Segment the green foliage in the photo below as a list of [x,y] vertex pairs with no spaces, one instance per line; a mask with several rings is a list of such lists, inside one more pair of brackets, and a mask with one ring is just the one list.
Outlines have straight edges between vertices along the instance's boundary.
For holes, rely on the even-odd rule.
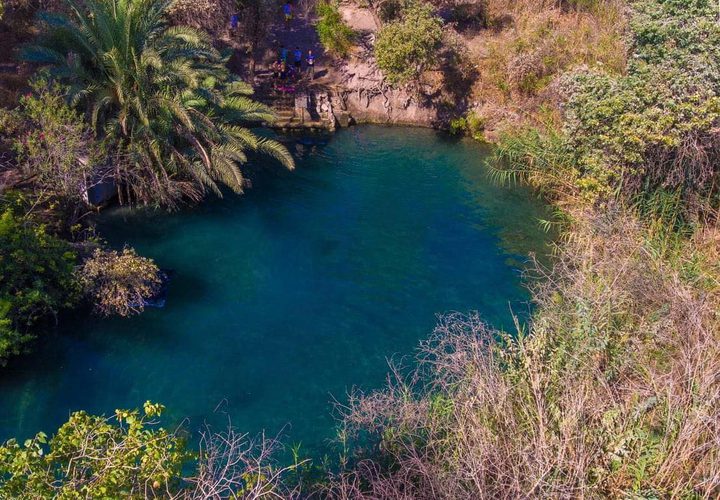
[[316,29],[319,39],[326,51],[340,57],[346,56],[352,44],[355,33],[343,20],[337,5],[338,4],[324,1],[317,4],[316,11],[318,18]]
[[0,216],[0,365],[5,364],[9,356],[20,354],[29,342],[35,338],[40,321],[55,314],[61,309],[72,306],[77,300],[77,288],[73,273],[75,260],[75,255],[64,241],[48,234],[43,226],[34,227],[29,223],[15,216],[11,210],[6,209]]
[[225,184],[237,192],[243,191],[244,181],[240,165],[247,162],[247,151],[255,151],[272,156],[288,167],[293,168],[293,159],[287,150],[277,142],[257,136],[243,125],[272,120],[270,108],[249,99],[253,89],[229,73],[225,59],[214,47],[207,34],[185,27],[168,27],[165,16],[170,2],[162,0],[87,0],[81,6],[71,3],[71,16],[46,13],[40,16],[45,35],[36,46],[24,48],[25,60],[48,65],[53,75],[70,85],[70,101],[83,106],[93,127],[115,150],[115,176],[133,198],[143,202],[173,206],[183,197],[198,199],[208,190],[220,195],[219,184]]
[[[559,88],[566,97],[562,146],[545,151],[532,147],[532,143],[505,137],[512,147],[502,146],[499,152],[514,171],[532,172],[537,184],[542,184],[544,178],[553,191],[576,194],[591,202],[604,201],[618,197],[625,199],[652,199],[656,190],[681,192],[684,202],[677,207],[685,211],[696,211],[704,206],[718,206],[718,166],[720,159],[720,142],[716,133],[720,118],[720,28],[717,22],[717,4],[709,0],[698,0],[688,6],[683,2],[644,0],[633,3],[634,12],[631,21],[633,52],[626,74],[618,75],[607,73],[600,68],[579,70],[564,77]],[[552,151],[562,150],[563,159]],[[522,145],[528,146],[526,152],[519,152]]]
[[480,141],[484,141],[484,135],[485,121],[481,116],[474,112],[470,112],[465,116],[454,119],[450,122],[450,129],[452,134],[457,135],[468,135],[474,139]]
[[182,440],[177,436],[158,426],[155,420],[165,408],[161,405],[146,402],[142,410],[116,410],[114,418],[89,415],[85,411],[75,412],[50,440],[42,432],[20,444],[13,438],[0,447],[0,495],[4,498],[61,498],[65,499],[94,498],[130,498],[134,499],[164,497],[177,487],[182,465],[187,458]]
[[442,38],[442,20],[435,15],[431,5],[421,2],[416,2],[411,4],[405,9],[401,20],[389,23],[382,28],[378,34],[375,46],[375,54],[379,68],[383,71],[390,82],[400,84],[406,83],[418,77],[425,67],[433,62],[437,57]]
[[536,128],[526,128],[507,132],[501,135],[493,155],[488,165],[495,180],[504,184],[525,183],[536,189],[549,199],[554,199],[577,192],[576,184],[578,175],[564,135],[551,129],[543,132]]
[[717,4],[709,0],[694,2],[690,5],[647,0],[635,4],[636,13],[631,24],[635,44],[633,57],[626,76],[612,77],[596,72],[579,73],[568,79],[565,86],[569,97],[567,123],[568,136],[583,178],[590,189],[601,194],[610,189],[633,195],[652,192],[657,189],[679,189],[693,196],[713,197],[717,178],[718,143],[715,131],[720,119],[720,29],[717,23]]
[[94,166],[103,161],[101,150],[96,144],[91,132],[79,114],[65,102],[66,89],[43,78],[39,78],[30,84],[33,91],[20,98],[19,106],[8,113],[7,120],[3,133],[13,137],[12,145],[17,154],[18,165],[24,178],[31,179],[35,188],[33,192],[36,204],[47,202],[64,212],[68,225],[72,225],[76,219],[70,212],[84,205],[86,190],[91,186]]
[[186,432],[181,426],[170,432],[159,424],[165,406],[147,401],[141,410],[116,409],[113,417],[90,415],[83,411],[73,413],[51,438],[41,432],[21,443],[14,439],[0,444],[0,498],[59,499],[148,499],[152,498],[175,499],[222,499],[296,498],[298,489],[285,482],[287,475],[307,464],[297,456],[294,466],[280,467],[271,458],[279,443],[262,437],[251,438],[229,426],[224,431],[212,432],[208,426],[199,431],[197,453],[186,448]]

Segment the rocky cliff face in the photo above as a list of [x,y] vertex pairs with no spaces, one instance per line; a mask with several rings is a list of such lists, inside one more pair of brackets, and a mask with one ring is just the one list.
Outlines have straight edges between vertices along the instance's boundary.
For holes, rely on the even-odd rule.
[[[374,123],[416,125],[430,127],[442,126],[448,113],[438,104],[439,86],[437,81],[433,84],[426,82],[415,82],[404,88],[391,87],[376,66],[373,48],[377,31],[377,22],[372,16],[369,10],[360,8],[353,4],[341,4],[340,9],[344,19],[357,34],[356,45],[348,58],[335,61],[330,71],[332,83],[328,87],[333,113],[341,127],[353,123]],[[428,80],[432,82],[432,74]]]
[[342,61],[337,68],[342,80],[330,92],[334,114],[341,126],[351,123],[411,124],[430,127],[439,126],[442,120],[441,113],[436,105],[426,99],[419,90],[395,88],[388,85],[374,63],[371,51],[364,51],[364,57],[355,56],[351,59]]

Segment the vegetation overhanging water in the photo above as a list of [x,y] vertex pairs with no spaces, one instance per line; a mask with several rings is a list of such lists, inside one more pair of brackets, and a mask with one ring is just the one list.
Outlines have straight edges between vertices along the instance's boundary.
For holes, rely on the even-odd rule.
[[302,138],[292,142],[300,161],[297,171],[272,173],[255,179],[256,188],[243,197],[232,196],[173,214],[117,209],[101,215],[99,232],[116,248],[128,243],[174,272],[166,307],[129,319],[76,318],[65,322],[53,341],[44,342],[36,353],[11,363],[0,383],[0,437],[27,437],[39,430],[52,431],[75,409],[108,414],[118,407],[135,407],[149,399],[167,405],[171,421],[186,420],[191,429],[206,422],[224,424],[228,416],[240,431],[282,433],[287,443],[302,443],[303,452],[319,456],[333,435],[332,398],[342,399],[351,387],[380,388],[387,370],[387,357],[410,354],[436,323],[435,313],[476,310],[493,325],[511,327],[511,312],[527,311],[527,295],[520,282],[519,268],[530,251],[544,253],[547,236],[536,222],[545,216],[544,207],[524,190],[499,187],[489,180],[482,165],[487,149],[470,141],[451,139],[430,130],[368,126],[344,130],[327,139]]

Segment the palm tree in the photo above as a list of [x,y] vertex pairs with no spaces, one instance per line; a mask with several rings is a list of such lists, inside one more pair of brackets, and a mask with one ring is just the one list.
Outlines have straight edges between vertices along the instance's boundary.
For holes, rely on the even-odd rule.
[[123,186],[126,194],[138,201],[173,206],[184,196],[199,199],[208,189],[220,195],[219,183],[242,193],[244,181],[240,165],[247,163],[247,153],[251,151],[270,155],[289,168],[294,168],[293,158],[284,146],[275,141],[259,137],[246,127],[250,124],[271,120],[273,116],[269,108],[250,99],[251,87],[230,74],[225,65],[227,59],[216,50],[205,33],[186,27],[169,27],[165,16],[170,0],[85,0],[79,5],[70,0],[70,16],[45,13],[40,18],[46,33],[37,44],[24,49],[24,59],[45,64],[53,75],[68,84],[71,102],[83,108],[98,135],[111,144],[115,154],[114,172],[119,185]]

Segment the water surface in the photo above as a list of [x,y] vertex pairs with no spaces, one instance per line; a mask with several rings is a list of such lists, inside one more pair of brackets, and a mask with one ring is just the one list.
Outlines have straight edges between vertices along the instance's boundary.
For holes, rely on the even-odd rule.
[[495,187],[488,179],[482,162],[487,151],[473,142],[452,140],[426,129],[360,127],[340,131],[322,146],[291,142],[300,159],[294,172],[271,172],[256,178],[255,188],[240,198],[233,195],[173,214],[117,209],[102,215],[98,230],[115,248],[128,244],[175,272],[165,309],[150,310],[132,319],[66,318],[63,327],[42,341],[35,353],[13,362],[0,376],[0,439],[28,436],[39,430],[52,431],[76,409],[109,414],[118,407],[137,407],[148,399],[166,404],[170,421],[185,420],[189,428],[230,417],[235,425],[246,432],[282,432],[288,442],[302,442],[306,453],[320,455],[333,434],[332,397],[341,399],[353,385],[370,390],[383,384],[388,358],[396,354],[411,355],[419,340],[428,335],[441,312],[477,310],[494,325],[511,327],[510,309],[527,310],[527,295],[520,282],[518,267],[530,251],[543,252],[546,237],[537,225],[543,207],[525,190]]

